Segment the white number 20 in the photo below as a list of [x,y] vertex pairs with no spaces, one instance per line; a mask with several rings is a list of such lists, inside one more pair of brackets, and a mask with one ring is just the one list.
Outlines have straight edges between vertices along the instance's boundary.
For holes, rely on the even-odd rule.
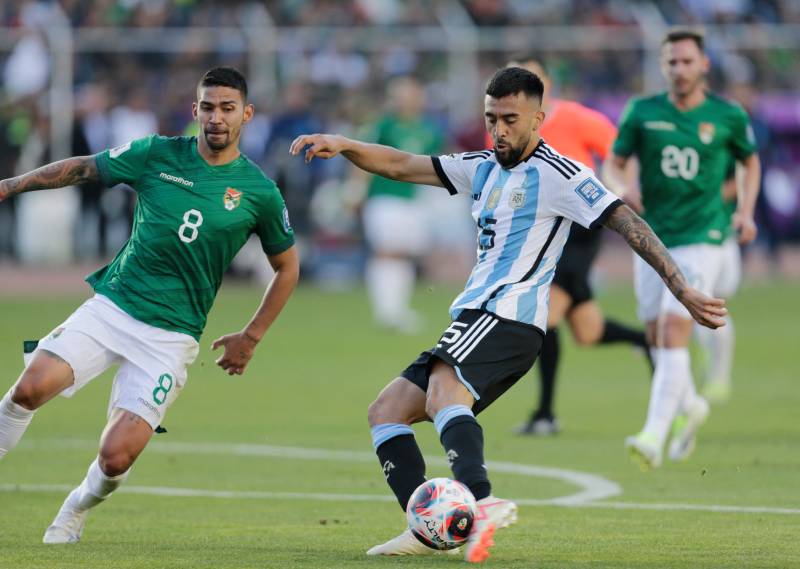
[[178,232],[179,238],[185,243],[192,243],[198,236],[199,232],[198,228],[203,224],[203,217],[201,212],[195,209],[190,209],[184,213],[183,218],[184,223],[179,227]]
[[699,154],[694,148],[688,147],[681,149],[673,145],[669,145],[663,148],[662,153],[661,167],[663,174],[671,178],[675,178],[679,177],[685,180],[692,180],[697,175],[699,168]]

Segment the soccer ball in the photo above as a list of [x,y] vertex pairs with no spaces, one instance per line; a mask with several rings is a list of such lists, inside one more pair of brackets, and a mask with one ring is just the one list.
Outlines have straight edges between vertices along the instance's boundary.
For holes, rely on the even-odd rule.
[[426,546],[439,550],[454,549],[464,544],[471,531],[477,512],[477,505],[474,497],[468,488],[459,482],[446,478],[434,478],[423,483],[414,492],[409,500],[406,512],[410,530],[415,537]]

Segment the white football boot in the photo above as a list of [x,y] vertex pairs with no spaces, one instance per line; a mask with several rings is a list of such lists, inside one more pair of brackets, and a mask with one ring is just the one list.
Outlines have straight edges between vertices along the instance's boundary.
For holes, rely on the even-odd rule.
[[43,543],[52,544],[77,543],[80,539],[86,520],[89,511],[77,512],[72,503],[77,500],[77,488],[70,493],[52,523],[47,529],[43,537]]
[[493,535],[496,530],[511,525],[517,521],[517,505],[509,500],[500,499],[490,495],[477,502],[478,514],[475,519],[465,547],[465,561],[472,563],[479,563],[488,558],[490,549],[494,544]]
[[439,550],[428,547],[418,540],[412,533],[410,529],[407,529],[398,536],[382,544],[374,546],[365,553],[370,556],[377,556],[381,555],[392,556],[416,555],[457,554],[458,549],[444,550]]
[[643,432],[636,435],[627,437],[625,441],[625,445],[634,461],[639,464],[641,470],[645,472],[660,467],[663,459],[663,451],[655,437],[646,434]]
[[708,402],[702,397],[698,396],[694,400],[685,415],[677,418],[673,423],[672,436],[668,453],[669,458],[673,461],[683,461],[689,458],[696,446],[696,436],[698,428],[706,421],[710,410]]

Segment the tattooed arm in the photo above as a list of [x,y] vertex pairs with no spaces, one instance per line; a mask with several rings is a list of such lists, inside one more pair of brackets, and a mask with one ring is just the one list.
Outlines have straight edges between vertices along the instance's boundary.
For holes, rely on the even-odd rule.
[[49,164],[17,177],[0,180],[0,202],[15,195],[23,192],[64,187],[90,181],[100,181],[100,175],[93,155],[70,158]]
[[726,312],[724,300],[708,297],[690,286],[666,248],[647,223],[627,206],[623,205],[614,210],[603,225],[622,235],[633,250],[657,272],[675,297],[686,307],[697,322],[709,328],[717,328],[725,324],[722,318]]

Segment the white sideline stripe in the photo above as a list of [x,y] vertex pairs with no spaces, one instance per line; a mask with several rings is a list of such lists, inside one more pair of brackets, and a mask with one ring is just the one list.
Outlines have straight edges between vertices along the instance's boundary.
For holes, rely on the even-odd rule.
[[[147,446],[147,453],[174,454],[196,454],[273,457],[306,460],[325,460],[343,462],[376,463],[376,457],[372,452],[334,450],[254,444],[169,442],[154,441]],[[488,461],[486,466],[492,471],[532,477],[549,478],[571,483],[579,487],[580,492],[553,499],[563,505],[571,505],[616,497],[622,493],[621,487],[616,483],[596,475],[558,468],[534,466],[508,462],[496,462]],[[97,449],[97,442],[79,439],[41,439],[25,441],[19,446],[46,449],[58,448],[91,449]],[[448,466],[444,457],[425,458],[428,464],[440,466]]]
[[[395,497],[384,495],[316,493],[250,491],[219,491],[183,488],[135,486],[123,486],[117,492],[132,494],[171,497],[230,499],[261,499],[265,500],[284,499],[295,499],[328,501],[395,502]],[[576,508],[625,509],[668,511],[699,511],[721,513],[748,513],[800,515],[800,509],[784,508],[712,505],[609,502],[565,503],[558,498],[549,500],[513,499],[520,506],[554,506]],[[64,493],[72,490],[73,486],[66,484],[24,484],[0,484],[0,492],[18,492],[41,493],[53,492]]]

